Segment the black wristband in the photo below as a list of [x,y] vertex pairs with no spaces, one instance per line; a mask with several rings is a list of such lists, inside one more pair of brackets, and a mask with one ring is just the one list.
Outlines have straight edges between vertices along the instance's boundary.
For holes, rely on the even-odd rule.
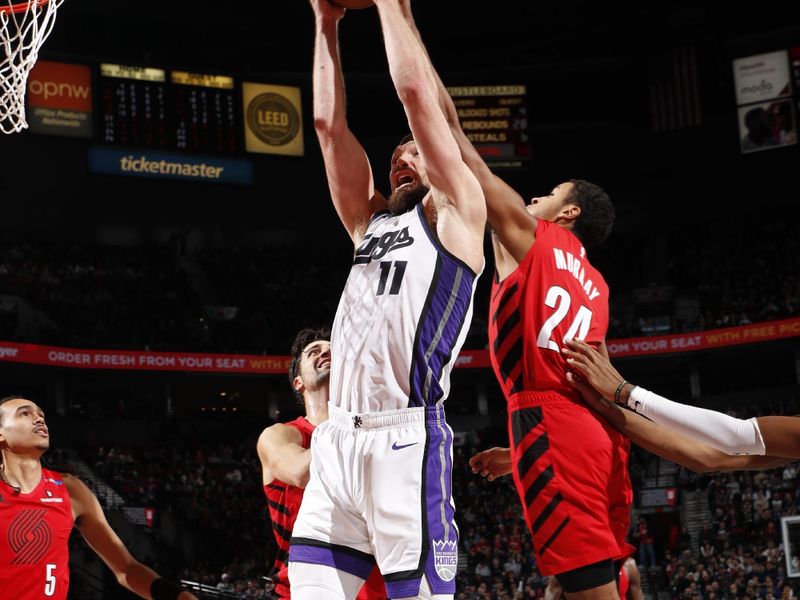
[[181,592],[184,591],[182,586],[169,580],[159,577],[152,582],[150,592],[153,600],[176,600]]

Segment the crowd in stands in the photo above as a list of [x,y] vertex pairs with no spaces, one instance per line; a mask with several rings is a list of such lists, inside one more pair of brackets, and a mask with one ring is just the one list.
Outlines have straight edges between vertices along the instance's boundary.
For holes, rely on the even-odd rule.
[[[191,547],[195,550],[190,566],[184,562],[174,565],[176,577],[211,586],[223,591],[237,593],[243,598],[264,598],[269,588],[263,579],[268,573],[277,548],[267,521],[266,503],[260,481],[260,468],[253,439],[251,444],[214,446],[199,444],[180,446],[123,447],[97,448],[86,460],[94,463],[95,471],[133,506],[156,508],[157,512],[166,511],[179,520],[179,527],[192,536]],[[169,562],[167,554],[161,561]]]
[[[83,347],[174,348],[184,344],[189,334],[185,326],[184,311],[194,300],[184,273],[176,267],[165,250],[158,247],[122,248],[72,244],[13,242],[0,242],[0,295],[23,299],[24,307],[13,306],[17,313],[14,340]],[[2,332],[6,334],[11,325],[5,324]]]
[[[646,335],[652,314],[663,317],[668,329],[661,333],[678,333],[734,326],[794,316],[800,312],[800,224],[790,219],[756,223],[745,222],[739,217],[728,217],[701,224],[685,223],[678,229],[668,231],[648,230],[646,245],[639,236],[622,236],[609,242],[607,247],[598,249],[597,265],[604,274],[612,289],[612,338]],[[614,315],[614,300],[634,289],[645,289],[649,287],[668,286],[673,289],[670,301],[666,306],[654,307],[645,303],[634,304],[633,311],[624,316]],[[675,310],[681,301],[692,306],[692,310]]]
[[[21,297],[27,305],[26,312],[17,314],[5,303],[0,301],[0,331],[6,339],[83,347],[116,347],[145,349],[278,354],[284,352],[295,331],[305,325],[331,323],[348,270],[348,253],[307,246],[270,246],[263,244],[211,245],[191,251],[171,245],[127,248],[68,243],[38,243],[6,240],[0,243],[0,296]],[[613,288],[611,338],[725,327],[796,315],[800,312],[799,223],[773,220],[756,225],[731,218],[701,225],[687,224],[679,229],[613,236],[606,245],[593,251],[591,258]],[[476,293],[475,318],[466,347],[485,347],[488,283]],[[671,290],[661,304],[636,302],[634,291],[655,287],[665,287]],[[628,298],[625,310],[616,308],[615,303]],[[678,310],[679,303],[691,309]]]
[[800,248],[798,244],[800,225],[792,221],[772,221],[744,231],[734,229],[726,220],[716,224],[705,236],[685,231],[675,239],[670,251],[673,258],[668,276],[676,285],[685,289],[696,287],[702,309],[699,323],[682,324],[683,328],[708,328],[725,327],[792,316],[800,312]]
[[480,600],[542,597],[546,581],[538,572],[532,546],[531,536],[523,519],[522,510],[512,479],[506,476],[491,483],[471,473],[467,462],[473,451],[464,448],[457,448],[454,457],[454,479],[453,486],[458,514],[460,533],[460,570],[457,576],[457,598],[463,600]]
[[772,598],[793,598],[798,592],[798,586],[787,578],[780,517],[797,515],[800,508],[796,462],[769,471],[716,474],[709,477],[695,477],[694,485],[707,490],[711,522],[704,524],[697,541],[698,550],[667,547],[664,556],[664,576],[673,598],[713,600],[719,598],[741,599]]
[[[238,307],[237,317],[228,321],[216,321],[208,340],[209,350],[213,344],[225,351],[240,351],[264,352],[277,354],[285,352],[298,328],[309,324],[322,325],[331,323],[347,276],[348,255],[332,256],[330,251],[318,248],[279,248],[258,244],[246,246],[213,246],[197,252],[196,260],[213,283],[219,305]],[[284,315],[296,315],[305,320],[302,324]]]

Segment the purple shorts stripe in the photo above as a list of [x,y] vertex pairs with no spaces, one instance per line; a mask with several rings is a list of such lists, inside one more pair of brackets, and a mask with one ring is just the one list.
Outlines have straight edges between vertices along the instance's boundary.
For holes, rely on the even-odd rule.
[[386,582],[386,587],[388,598],[406,598],[418,596],[421,583],[421,576],[419,578],[397,582]]
[[325,565],[348,573],[366,580],[374,567],[375,563],[357,557],[350,554],[327,547],[292,544],[289,551],[289,561]]
[[425,468],[428,539],[422,542],[430,545],[425,568],[426,577],[433,594],[455,594],[455,576],[458,552],[458,534],[455,524],[451,493],[452,477],[450,455],[452,451],[453,434],[444,418],[444,410],[441,408],[441,419],[439,423],[428,423],[429,443]]

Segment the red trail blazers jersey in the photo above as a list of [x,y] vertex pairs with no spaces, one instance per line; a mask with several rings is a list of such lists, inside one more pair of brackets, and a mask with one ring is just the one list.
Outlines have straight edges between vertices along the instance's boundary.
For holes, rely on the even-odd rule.
[[[288,553],[292,532],[302,499],[304,490],[276,480],[264,486],[273,530],[279,548],[274,565],[276,573],[276,582],[275,593],[282,598],[289,598],[288,559]],[[304,416],[284,424],[298,430],[302,437],[301,445],[305,448],[309,448],[314,426]]]
[[539,220],[535,234],[535,242],[517,269],[501,282],[494,281],[490,306],[489,338],[492,364],[507,398],[520,391],[555,391],[578,400],[579,396],[566,380],[567,364],[560,351],[564,339],[578,338],[596,346],[605,338],[608,325],[608,286],[599,272],[588,263],[585,251],[579,239],[565,228],[547,221]]
[[568,365],[561,351],[565,339],[578,338],[596,346],[604,340],[608,324],[608,288],[600,273],[589,264],[582,242],[568,229],[542,219],[537,224],[534,243],[516,269],[501,282],[494,282],[490,310],[490,352],[493,368],[508,401],[510,447],[514,480],[534,542],[539,570],[543,575],[557,574],[610,558],[622,558],[631,551],[625,542],[632,491],[627,473],[628,439],[598,420],[583,403],[580,395],[567,380]]
[[17,494],[14,489],[0,480],[0,598],[19,600],[64,600],[67,596],[69,581],[68,560],[68,539],[74,525],[69,494],[60,473],[43,469],[41,482],[30,494]]

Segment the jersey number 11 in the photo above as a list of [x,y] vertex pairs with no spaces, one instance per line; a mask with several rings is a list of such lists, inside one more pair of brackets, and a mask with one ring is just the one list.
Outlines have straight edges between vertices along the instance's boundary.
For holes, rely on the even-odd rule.
[[394,263],[394,273],[389,291],[389,295],[396,295],[399,293],[402,281],[407,265],[407,261],[382,261],[379,265],[381,271],[379,283],[376,296],[384,295],[392,266]]

